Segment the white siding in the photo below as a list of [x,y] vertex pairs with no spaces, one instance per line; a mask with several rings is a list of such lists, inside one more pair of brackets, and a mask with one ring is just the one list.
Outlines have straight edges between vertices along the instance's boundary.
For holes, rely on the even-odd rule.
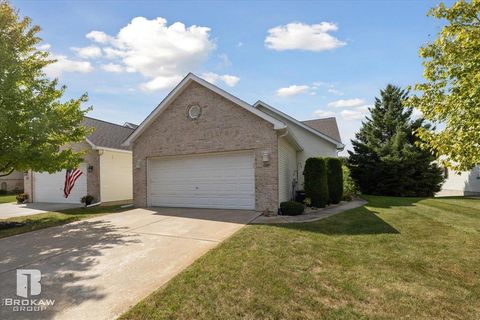
[[458,174],[451,170],[448,170],[448,177],[443,185],[441,191],[436,196],[448,196],[471,195],[480,195],[480,165],[469,171],[465,171]]
[[298,169],[298,177],[299,181],[298,185],[298,189],[303,189],[303,172],[305,161],[311,157],[337,157],[338,155],[336,145],[310,132],[296,124],[261,106],[258,106],[260,110],[286,123],[288,127],[304,150],[297,153]]
[[283,138],[279,138],[278,145],[278,159],[279,181],[279,201],[280,203],[285,201],[292,200],[293,196],[292,183],[295,178],[296,180],[297,160],[297,153],[295,149]]
[[133,174],[132,169],[132,154],[130,153],[102,150],[100,152],[100,197],[102,202],[130,200],[133,198],[133,183],[132,178]]

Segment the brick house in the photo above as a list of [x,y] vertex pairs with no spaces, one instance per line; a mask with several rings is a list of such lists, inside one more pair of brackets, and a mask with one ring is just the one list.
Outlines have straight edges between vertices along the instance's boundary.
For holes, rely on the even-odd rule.
[[24,188],[23,174],[24,173],[19,171],[15,171],[10,174],[6,176],[0,177],[0,190],[3,192],[18,192],[18,193],[22,192]]
[[312,156],[335,156],[345,146],[341,143],[335,118],[319,119],[307,122],[301,122],[260,101],[251,105],[191,73],[189,73],[127,139],[123,144],[133,149],[133,196],[135,205],[142,207],[156,206],[210,208],[244,209],[275,213],[280,202],[292,199],[295,190],[301,189],[303,181],[302,173],[305,160]]

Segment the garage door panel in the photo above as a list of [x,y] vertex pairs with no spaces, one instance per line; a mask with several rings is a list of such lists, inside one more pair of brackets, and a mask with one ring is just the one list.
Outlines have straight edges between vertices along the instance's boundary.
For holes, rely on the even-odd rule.
[[81,198],[87,194],[87,189],[86,164],[81,164],[79,167],[83,174],[76,180],[75,185],[68,198],[65,198],[63,193],[66,171],[64,170],[51,174],[34,172],[34,202],[59,203],[81,203]]
[[220,154],[204,156],[196,156],[166,159],[149,160],[149,201],[152,206],[189,207],[210,208],[255,209],[255,195],[253,153],[235,153],[233,154]]

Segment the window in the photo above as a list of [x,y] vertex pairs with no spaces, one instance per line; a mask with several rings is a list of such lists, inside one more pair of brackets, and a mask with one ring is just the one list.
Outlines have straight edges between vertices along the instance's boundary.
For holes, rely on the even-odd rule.
[[449,175],[449,169],[446,167],[444,167],[444,175],[445,179],[447,179]]
[[2,182],[1,185],[0,189],[4,191],[8,190],[7,189],[7,183],[6,182]]

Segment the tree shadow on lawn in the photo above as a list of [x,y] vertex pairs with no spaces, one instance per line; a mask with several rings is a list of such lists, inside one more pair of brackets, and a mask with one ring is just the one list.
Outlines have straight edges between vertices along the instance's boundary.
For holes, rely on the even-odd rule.
[[364,206],[337,214],[327,218],[312,222],[302,223],[295,223],[275,224],[274,226],[288,229],[304,231],[329,235],[364,235],[387,234],[399,234],[400,232],[392,226],[379,217],[375,212],[370,210]]
[[389,208],[407,206],[415,206],[416,203],[422,200],[429,199],[435,199],[432,197],[398,197],[388,196],[366,195],[360,196],[369,202],[366,206],[374,208]]

